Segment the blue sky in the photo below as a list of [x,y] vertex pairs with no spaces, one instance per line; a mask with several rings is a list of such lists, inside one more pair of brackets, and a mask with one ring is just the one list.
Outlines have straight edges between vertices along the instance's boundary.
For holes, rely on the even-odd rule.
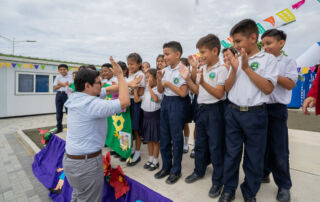
[[[215,33],[221,40],[227,38],[230,30],[235,23],[246,18],[252,18],[267,28],[272,26],[262,20],[286,8],[291,8],[291,5],[299,1],[285,0],[277,1],[231,0],[227,1],[209,0],[133,0],[93,0],[89,1],[81,0],[57,0],[53,1],[47,0],[14,0],[10,1],[0,0],[1,9],[0,16],[0,35],[19,40],[37,40],[37,43],[18,43],[14,54],[36,57],[99,64],[105,63],[111,54],[117,60],[124,60],[129,53],[134,52],[140,53],[144,61],[149,61],[154,68],[155,58],[162,50],[163,43],[173,40],[181,42],[184,50],[184,56],[197,53],[195,45],[199,38],[209,33]],[[316,0],[306,0],[305,4],[294,12],[297,21],[282,28],[288,35],[287,43],[284,49],[289,56],[296,58],[315,42],[320,41],[320,3]],[[0,53],[11,53],[12,45],[9,41],[0,38]],[[278,18],[275,22],[280,23]]]

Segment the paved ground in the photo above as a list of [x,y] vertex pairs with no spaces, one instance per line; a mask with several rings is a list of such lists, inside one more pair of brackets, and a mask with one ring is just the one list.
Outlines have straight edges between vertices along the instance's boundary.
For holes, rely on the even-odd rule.
[[[26,151],[17,140],[14,135],[18,129],[26,129],[55,125],[55,115],[45,115],[43,116],[38,116],[18,118],[0,119],[0,125],[1,129],[0,134],[0,202],[15,201],[51,201],[48,197],[48,192],[38,181],[32,174],[31,166],[33,159]],[[292,202],[314,202],[319,201],[320,195],[318,183],[320,180],[320,159],[318,155],[320,154],[320,133],[298,130],[289,130],[290,140],[290,148],[291,154],[290,158],[291,166],[291,173],[293,182],[292,193]],[[146,160],[147,152],[145,144],[142,148],[142,154],[143,160],[133,168],[129,168],[123,163],[116,159],[112,159],[112,166],[121,165],[125,173],[132,178],[144,184],[154,190],[175,201],[179,201],[183,202],[190,201],[217,201],[217,199],[210,199],[207,195],[211,185],[211,180],[212,167],[208,167],[205,178],[193,184],[185,184],[184,178],[191,173],[194,167],[193,160],[189,158],[189,153],[183,156],[183,162],[182,179],[175,185],[168,185],[162,180],[155,180],[153,177],[154,172],[145,171],[142,167]],[[267,202],[276,201],[275,196],[277,189],[273,182],[262,186],[257,196],[258,201]],[[235,202],[242,201],[241,193],[238,188]],[[243,181],[244,173],[240,171],[240,183]],[[193,139],[190,139],[190,147],[193,147]],[[190,124],[191,130],[193,132],[193,124]]]

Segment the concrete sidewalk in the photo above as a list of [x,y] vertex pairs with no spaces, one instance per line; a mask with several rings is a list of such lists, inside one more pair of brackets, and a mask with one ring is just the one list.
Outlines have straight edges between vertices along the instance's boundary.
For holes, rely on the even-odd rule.
[[[32,157],[17,140],[14,135],[18,129],[28,129],[55,125],[55,115],[38,116],[4,119],[0,119],[0,126],[2,129],[0,132],[0,153],[1,157],[0,166],[0,202],[5,201],[51,201],[47,194],[49,193],[33,175],[31,167],[32,163]],[[289,130],[290,140],[290,151],[291,173],[293,184],[291,191],[292,197],[291,201],[308,202],[314,202],[319,201],[320,193],[318,182],[320,182],[320,159],[318,155],[320,154],[320,133],[296,130]],[[112,167],[121,166],[125,174],[174,201],[182,202],[195,201],[218,201],[218,199],[212,199],[207,196],[211,185],[211,180],[212,166],[208,167],[206,174],[204,178],[192,184],[186,184],[183,179],[188,175],[192,173],[194,166],[194,160],[189,157],[190,152],[184,155],[182,165],[182,177],[175,185],[167,185],[164,179],[160,180],[156,180],[153,176],[156,171],[152,172],[147,171],[142,168],[148,157],[146,145],[142,145],[142,161],[134,167],[127,167],[125,163],[121,162],[117,158],[112,158]],[[277,188],[273,181],[269,184],[263,184],[257,196],[257,201],[268,202],[276,201],[275,196],[276,196]],[[235,202],[243,201],[241,192],[238,188]],[[239,181],[242,182],[244,177],[243,173],[241,168]],[[190,151],[193,146],[193,140],[190,136]],[[193,132],[194,125],[190,123],[190,131]],[[65,138],[65,132],[58,135]],[[104,152],[109,151],[104,148]]]

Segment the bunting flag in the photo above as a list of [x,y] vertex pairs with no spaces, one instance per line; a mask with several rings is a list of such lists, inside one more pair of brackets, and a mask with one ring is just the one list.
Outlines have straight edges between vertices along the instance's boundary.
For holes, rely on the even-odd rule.
[[[124,158],[128,159],[131,155],[132,141],[132,131],[131,124],[130,109],[129,107],[123,112],[115,114],[107,119],[108,128],[106,142],[104,143],[118,154]],[[119,96],[116,94],[112,94],[114,95],[108,95],[106,99],[106,100],[110,100],[115,99]],[[106,84],[105,83],[104,88],[110,86],[110,84]]]
[[273,16],[271,16],[267,18],[262,21],[268,22],[272,24],[272,26],[275,26],[275,20]]
[[9,68],[11,65],[11,63],[6,63],[6,67]]
[[317,67],[313,66],[309,68],[311,72],[314,72],[316,68]]
[[281,18],[284,22],[290,22],[295,20],[295,15],[287,8],[275,14],[277,15],[277,16]]
[[33,69],[34,66],[32,65],[34,64],[30,64],[29,67],[31,69]]
[[29,65],[27,64],[23,64],[23,66],[26,70],[27,69]]
[[78,67],[74,67],[74,71],[78,71],[80,69]]
[[3,62],[0,62],[0,67],[3,68],[4,64]]
[[38,69],[39,66],[40,65],[36,64],[34,65],[35,69]]
[[233,41],[232,37],[228,37],[227,40],[231,43],[233,43]]
[[41,69],[44,70],[45,69],[45,65],[41,65]]
[[307,67],[302,67],[302,74],[308,74],[309,70],[309,68]]
[[55,70],[56,68],[56,66],[54,65],[52,65],[52,70]]
[[16,63],[11,63],[12,67],[15,68],[16,67]]
[[305,2],[305,0],[302,0],[298,2],[297,3],[292,5],[292,9],[297,9],[301,7]]
[[22,66],[23,65],[19,63],[17,64],[18,68],[21,68]]
[[69,71],[73,69],[72,68],[70,65],[68,68]]
[[301,67],[298,67],[297,70],[299,74],[301,71]]
[[231,44],[226,42],[227,41],[222,40],[221,43],[221,44],[224,48],[228,48],[232,45]]
[[259,30],[259,34],[262,34],[266,31],[263,26],[259,23],[257,23],[258,28]]

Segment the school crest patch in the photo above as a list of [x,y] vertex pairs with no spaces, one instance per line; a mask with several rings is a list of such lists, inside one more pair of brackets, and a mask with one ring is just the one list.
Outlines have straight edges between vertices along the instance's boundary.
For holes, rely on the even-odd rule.
[[253,62],[250,66],[251,69],[255,71],[259,68],[259,63],[257,62]]
[[173,83],[175,84],[178,84],[179,83],[179,79],[177,77],[173,79]]
[[211,72],[209,75],[209,77],[210,79],[214,79],[216,75],[214,72]]

